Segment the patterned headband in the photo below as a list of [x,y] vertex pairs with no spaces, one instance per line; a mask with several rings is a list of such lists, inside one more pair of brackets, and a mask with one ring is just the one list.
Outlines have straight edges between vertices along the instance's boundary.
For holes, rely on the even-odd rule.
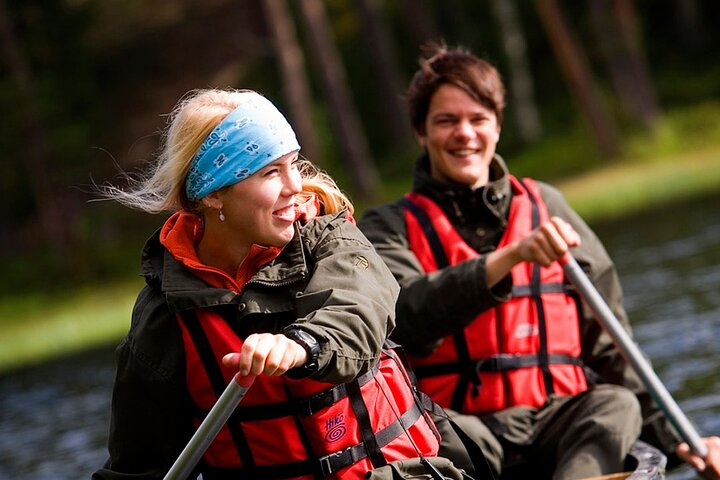
[[295,133],[285,118],[269,100],[255,92],[243,92],[248,98],[221,121],[203,142],[192,162],[186,181],[186,194],[191,201],[198,201],[209,193],[241,181],[282,156],[300,149]]

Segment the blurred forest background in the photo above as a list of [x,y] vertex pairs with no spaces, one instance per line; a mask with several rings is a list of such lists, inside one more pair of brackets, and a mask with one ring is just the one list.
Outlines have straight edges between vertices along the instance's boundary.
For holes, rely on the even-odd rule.
[[463,45],[497,65],[508,87],[508,109],[499,150],[515,173],[554,181],[617,162],[666,155],[720,143],[720,3],[713,0],[234,0],[0,0],[0,109],[0,198],[5,209],[0,220],[1,296],[36,290],[55,291],[136,274],[141,243],[163,221],[104,202],[92,203],[92,182],[122,183],[119,171],[134,171],[153,158],[167,114],[182,95],[193,88],[228,87],[257,89],[279,105],[295,126],[306,156],[328,170],[361,209],[370,204],[397,196],[409,186],[410,165],[418,151],[407,122],[401,95],[417,65],[421,45],[434,40]]

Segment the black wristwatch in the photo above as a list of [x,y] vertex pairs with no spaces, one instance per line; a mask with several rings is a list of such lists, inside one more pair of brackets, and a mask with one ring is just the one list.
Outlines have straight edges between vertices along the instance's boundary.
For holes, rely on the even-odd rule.
[[302,330],[296,329],[291,329],[282,333],[286,336],[297,343],[304,348],[307,354],[307,362],[303,365],[290,370],[285,374],[292,378],[297,379],[306,377],[317,371],[319,367],[318,360],[320,349],[319,342],[310,334]]

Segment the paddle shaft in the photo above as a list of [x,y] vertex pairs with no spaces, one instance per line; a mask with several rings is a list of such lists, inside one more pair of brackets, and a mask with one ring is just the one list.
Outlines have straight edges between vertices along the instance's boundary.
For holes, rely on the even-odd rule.
[[617,348],[634,369],[648,390],[682,438],[696,454],[704,458],[707,454],[707,448],[693,426],[668,391],[640,350],[606,303],[577,262],[568,252],[561,261],[564,270],[582,297],[594,312],[598,320],[612,338]]
[[188,477],[220,430],[227,421],[250,386],[244,386],[239,383],[240,376],[236,376],[228,385],[179,456],[164,478],[164,480],[184,480]]

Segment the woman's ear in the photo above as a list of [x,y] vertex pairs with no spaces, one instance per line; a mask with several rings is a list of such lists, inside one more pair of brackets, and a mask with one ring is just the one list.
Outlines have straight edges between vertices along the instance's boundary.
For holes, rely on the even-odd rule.
[[215,191],[210,193],[201,199],[202,205],[208,208],[219,210],[223,209],[223,201],[219,198],[218,191]]

